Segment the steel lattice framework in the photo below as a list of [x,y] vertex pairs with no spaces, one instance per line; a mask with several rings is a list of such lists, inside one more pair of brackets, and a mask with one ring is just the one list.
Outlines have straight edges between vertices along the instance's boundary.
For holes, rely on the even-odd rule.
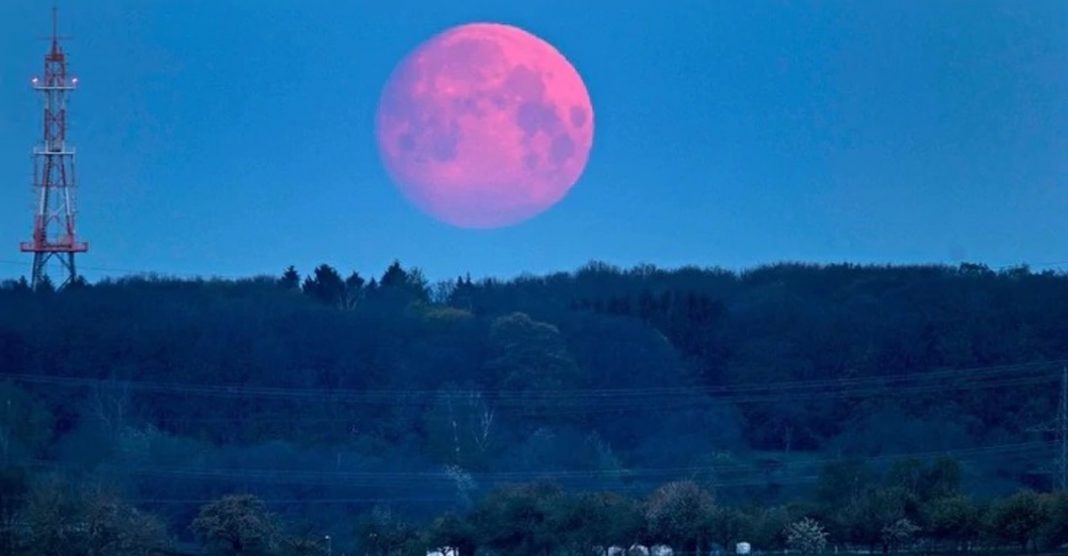
[[20,243],[20,251],[33,253],[32,286],[36,289],[48,279],[48,264],[53,258],[59,261],[62,271],[62,280],[57,284],[60,289],[76,279],[75,254],[88,251],[88,243],[79,241],[76,234],[75,177],[75,149],[67,144],[68,115],[67,108],[68,96],[76,88],[78,80],[68,76],[67,60],[58,36],[58,12],[53,8],[52,20],[53,24],[50,51],[44,56],[44,77],[32,79],[33,88],[42,94],[44,102],[42,143],[34,149],[34,174],[33,183],[36,203],[32,241]]

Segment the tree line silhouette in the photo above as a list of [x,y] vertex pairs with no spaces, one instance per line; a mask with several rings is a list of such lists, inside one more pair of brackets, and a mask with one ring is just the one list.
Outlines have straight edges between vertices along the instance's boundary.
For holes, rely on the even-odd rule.
[[[3,505],[11,516],[25,511],[25,496],[53,480],[112,486],[141,509],[123,518],[138,521],[148,509],[173,535],[189,541],[201,505],[234,491],[258,495],[283,522],[343,523],[376,507],[412,524],[446,511],[468,516],[503,484],[549,481],[568,499],[576,492],[613,492],[642,498],[668,482],[686,479],[714,493],[717,507],[775,507],[811,497],[824,464],[858,458],[883,474],[902,456],[952,455],[960,462],[960,491],[980,507],[1025,488],[1052,491],[1053,437],[1033,430],[1057,414],[1061,362],[1068,351],[1068,275],[1017,268],[779,264],[741,272],[698,268],[618,268],[595,262],[571,272],[503,279],[463,277],[431,284],[419,270],[395,263],[377,276],[341,272],[330,266],[239,280],[179,279],[148,275],[78,283],[58,292],[11,280],[0,288],[0,457],[11,481]],[[792,518],[811,517],[825,527],[830,542],[858,542],[827,515],[809,512]],[[927,535],[932,530],[915,514],[909,520]]]

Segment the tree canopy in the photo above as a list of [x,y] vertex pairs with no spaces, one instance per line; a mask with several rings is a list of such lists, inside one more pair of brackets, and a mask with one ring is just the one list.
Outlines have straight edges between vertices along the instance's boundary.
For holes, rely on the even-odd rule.
[[[8,520],[26,507],[43,474],[74,474],[119,487],[131,500],[168,501],[153,510],[165,524],[193,523],[203,503],[235,491],[266,501],[265,515],[328,522],[390,502],[378,552],[396,552],[421,522],[442,515],[436,538],[474,543],[469,516],[498,519],[486,506],[544,523],[519,537],[478,537],[489,547],[513,542],[535,551],[563,526],[573,546],[588,543],[592,535],[620,543],[667,541],[696,546],[731,543],[742,536],[783,545],[787,526],[809,516],[835,541],[890,550],[917,535],[959,545],[992,539],[1029,546],[1065,535],[1041,524],[1064,505],[1051,498],[1037,511],[1026,494],[983,510],[982,500],[1052,487],[1050,437],[1031,431],[1057,412],[1059,375],[1068,351],[1068,275],[1019,268],[995,271],[979,265],[943,266],[772,265],[739,272],[700,268],[619,268],[595,262],[572,272],[499,280],[462,277],[432,285],[420,271],[395,262],[377,276],[325,266],[241,280],[129,277],[35,292],[18,280],[0,285],[0,518]],[[281,537],[271,547],[316,550],[321,538],[292,543]],[[120,521],[141,519],[123,509]],[[807,512],[789,506],[800,499]]]

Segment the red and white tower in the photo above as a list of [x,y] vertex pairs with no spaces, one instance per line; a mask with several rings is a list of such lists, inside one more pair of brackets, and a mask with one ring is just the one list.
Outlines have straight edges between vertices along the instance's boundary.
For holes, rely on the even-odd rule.
[[33,150],[35,164],[33,181],[36,205],[32,241],[20,243],[20,251],[33,253],[32,285],[35,290],[49,277],[47,264],[54,258],[60,263],[62,280],[52,280],[60,289],[76,279],[75,254],[88,251],[88,244],[78,240],[76,235],[75,180],[75,151],[67,142],[67,103],[69,93],[75,89],[78,80],[68,76],[66,56],[59,43],[57,10],[53,7],[53,31],[50,51],[44,56],[44,77],[32,79],[33,88],[42,94],[44,102],[43,121],[43,142]]

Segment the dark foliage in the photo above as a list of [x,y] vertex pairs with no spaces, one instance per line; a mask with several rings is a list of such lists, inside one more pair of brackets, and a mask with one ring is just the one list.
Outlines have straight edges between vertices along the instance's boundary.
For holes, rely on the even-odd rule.
[[[88,473],[122,485],[135,500],[207,500],[235,490],[262,495],[276,513],[322,523],[390,500],[399,512],[390,526],[406,524],[399,516],[478,511],[476,502],[502,482],[551,479],[564,494],[577,490],[648,492],[673,479],[690,479],[715,491],[717,505],[745,500],[774,504],[808,493],[815,465],[828,459],[861,462],[829,471],[812,495],[832,536],[881,547],[883,529],[849,525],[849,515],[894,525],[898,519],[937,521],[939,538],[964,542],[975,518],[954,496],[1005,493],[1022,485],[1048,489],[1049,446],[1028,429],[1055,414],[1060,361],[1068,352],[1068,276],[1017,269],[995,272],[979,265],[899,267],[776,265],[739,273],[710,269],[616,268],[595,262],[575,272],[503,281],[463,278],[431,287],[419,271],[396,264],[370,280],[322,264],[304,278],[291,266],[281,276],[234,281],[139,277],[33,292],[21,281],[0,287],[0,405],[0,452],[8,469]],[[545,520],[582,520],[606,530],[590,508],[622,501],[585,499],[573,502],[588,510],[550,515],[516,491],[500,503]],[[958,455],[960,467],[937,470],[887,467],[900,454]],[[740,515],[721,511],[707,525],[717,538],[676,537],[687,543],[725,542],[742,534]],[[783,513],[773,508],[753,518],[750,533],[778,539]],[[170,523],[191,523],[198,505],[169,503],[156,508]],[[439,522],[438,537],[464,543],[471,533],[455,520]],[[633,524],[604,533],[623,540],[653,534]],[[522,546],[538,548],[546,541],[530,531]]]

